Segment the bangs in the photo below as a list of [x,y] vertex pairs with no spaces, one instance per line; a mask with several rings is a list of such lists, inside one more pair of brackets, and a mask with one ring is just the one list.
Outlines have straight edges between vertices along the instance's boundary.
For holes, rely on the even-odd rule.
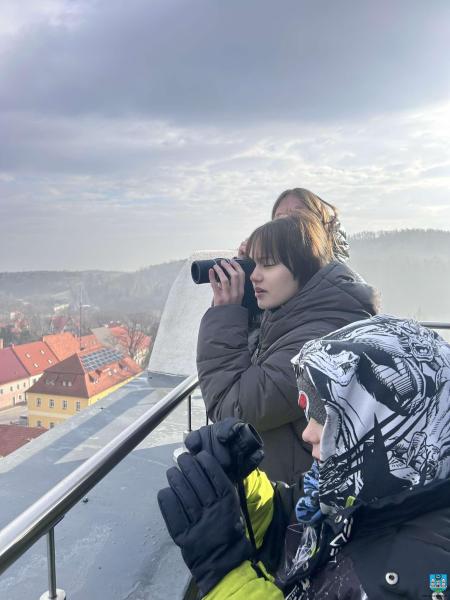
[[295,231],[295,224],[288,218],[282,218],[265,224],[256,229],[251,235],[248,241],[247,247],[247,251],[250,257],[261,262],[268,260],[276,264],[282,263],[294,274],[294,266],[288,251],[289,242],[290,238]]

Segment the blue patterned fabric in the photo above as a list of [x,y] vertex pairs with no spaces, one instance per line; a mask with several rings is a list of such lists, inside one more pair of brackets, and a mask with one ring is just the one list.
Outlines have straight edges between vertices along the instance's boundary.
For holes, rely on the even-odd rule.
[[317,461],[314,461],[310,470],[304,475],[303,486],[305,495],[298,500],[295,510],[297,519],[300,523],[311,524],[317,523],[323,515],[320,509],[319,496],[319,467]]

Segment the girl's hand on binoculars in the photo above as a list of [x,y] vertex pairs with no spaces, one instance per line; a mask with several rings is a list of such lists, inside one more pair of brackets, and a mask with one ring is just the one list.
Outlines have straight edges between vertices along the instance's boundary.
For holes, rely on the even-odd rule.
[[236,261],[232,260],[228,261],[222,260],[220,266],[216,264],[213,268],[209,270],[209,280],[214,294],[213,303],[214,306],[231,304],[241,304],[244,294],[245,274],[242,268]]

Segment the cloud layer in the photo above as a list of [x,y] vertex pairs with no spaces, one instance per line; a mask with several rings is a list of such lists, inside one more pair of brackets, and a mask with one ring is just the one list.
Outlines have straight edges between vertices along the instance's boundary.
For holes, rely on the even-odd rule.
[[448,81],[449,11],[448,2],[380,2],[282,1],[213,2],[205,0],[55,2],[29,3],[28,10],[18,12],[13,1],[2,4],[4,36],[0,46],[1,89],[0,94],[0,218],[4,226],[0,270],[52,268],[94,268],[129,269],[189,254],[195,250],[234,246],[269,215],[271,203],[282,189],[295,186],[309,187],[339,207],[348,230],[407,227],[450,227],[450,177]]

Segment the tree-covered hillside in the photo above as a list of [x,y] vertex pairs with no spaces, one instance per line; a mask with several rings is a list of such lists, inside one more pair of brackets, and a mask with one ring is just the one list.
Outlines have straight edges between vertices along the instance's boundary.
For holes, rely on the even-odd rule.
[[[351,256],[350,265],[381,292],[383,311],[417,318],[421,320],[441,320],[450,321],[450,231],[422,230],[404,230],[375,233],[361,233],[350,237]],[[76,305],[79,300],[80,282],[83,287],[83,302],[107,311],[112,310],[130,313],[162,309],[170,288],[184,261],[176,261],[153,266],[131,273],[99,271],[69,272],[34,272],[0,273],[0,309],[13,307],[17,299],[29,301],[35,306],[53,304],[58,302]]]
[[148,310],[162,310],[172,283],[176,277],[184,261],[174,261],[168,263],[152,266],[131,273],[104,271],[45,271],[6,273],[0,273],[0,304],[12,308],[17,299],[25,300],[36,306],[46,306],[56,303],[67,303],[75,306],[79,303],[81,286],[83,303],[96,306],[103,310],[113,310],[129,312],[138,312]]

